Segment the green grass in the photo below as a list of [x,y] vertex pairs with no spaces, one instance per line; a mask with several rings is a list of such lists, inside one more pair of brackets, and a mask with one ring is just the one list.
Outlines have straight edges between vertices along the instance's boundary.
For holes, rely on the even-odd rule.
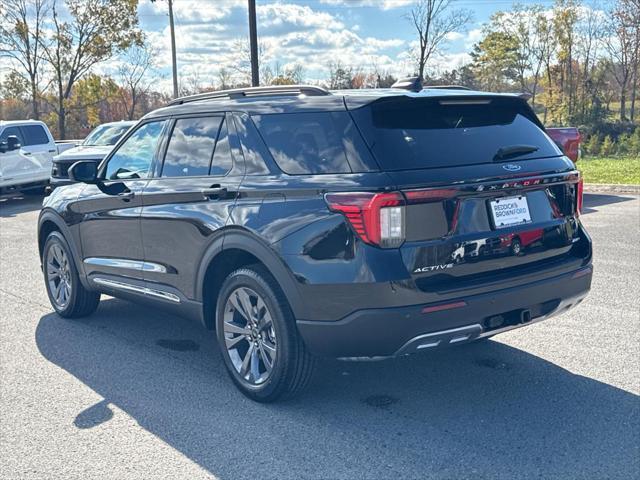
[[578,169],[582,172],[585,183],[606,184],[640,184],[640,157],[584,157],[577,163]]

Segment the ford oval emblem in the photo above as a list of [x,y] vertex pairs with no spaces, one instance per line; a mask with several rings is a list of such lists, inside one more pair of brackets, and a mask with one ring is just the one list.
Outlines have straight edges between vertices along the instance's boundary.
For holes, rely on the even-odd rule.
[[511,172],[515,172],[521,170],[521,166],[513,164],[507,164],[502,166],[502,168],[506,170]]

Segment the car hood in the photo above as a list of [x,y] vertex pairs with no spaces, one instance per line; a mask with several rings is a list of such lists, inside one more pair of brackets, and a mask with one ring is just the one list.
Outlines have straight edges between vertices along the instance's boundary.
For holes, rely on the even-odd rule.
[[89,160],[102,160],[115,146],[79,146],[74,148],[67,150],[53,159],[56,161],[66,161]]

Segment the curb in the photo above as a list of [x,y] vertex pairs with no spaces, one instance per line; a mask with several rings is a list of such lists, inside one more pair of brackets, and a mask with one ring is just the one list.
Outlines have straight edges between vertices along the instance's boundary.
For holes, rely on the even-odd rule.
[[618,193],[640,194],[640,185],[628,184],[592,184],[584,183],[584,192]]

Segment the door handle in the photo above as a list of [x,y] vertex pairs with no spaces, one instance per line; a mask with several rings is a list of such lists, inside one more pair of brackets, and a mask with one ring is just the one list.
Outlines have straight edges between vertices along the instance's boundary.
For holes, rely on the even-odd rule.
[[133,191],[126,191],[128,192],[123,192],[118,194],[117,197],[125,201],[129,201],[134,198],[135,195]]
[[227,195],[227,189],[226,187],[222,187],[219,185],[214,185],[209,188],[206,188],[202,190],[201,191],[204,197],[211,198],[215,197],[219,198]]
[[33,152],[23,151],[23,153],[25,156],[29,156],[33,154],[31,153]]

